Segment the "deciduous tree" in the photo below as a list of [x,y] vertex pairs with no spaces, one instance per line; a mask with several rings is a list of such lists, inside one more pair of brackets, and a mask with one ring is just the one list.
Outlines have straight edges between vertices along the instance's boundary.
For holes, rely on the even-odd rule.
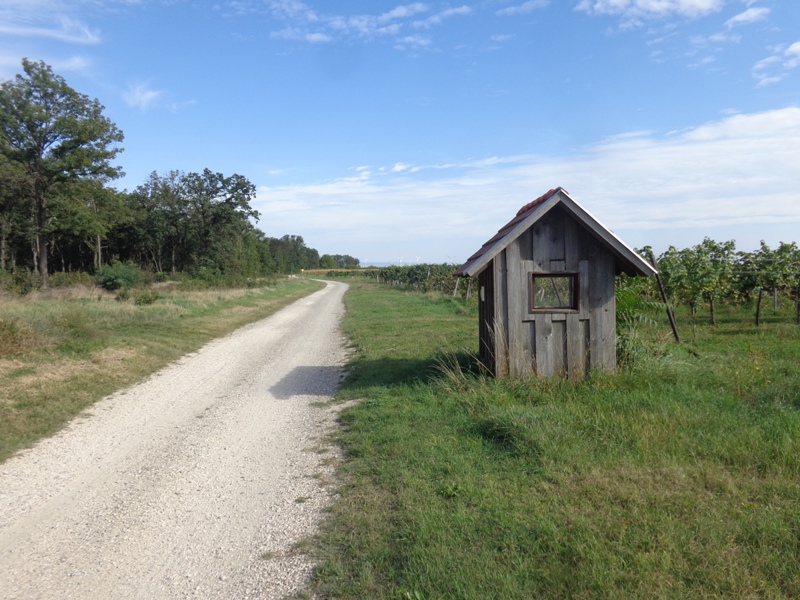
[[37,261],[43,287],[47,286],[48,266],[48,227],[51,214],[51,201],[59,185],[71,184],[89,178],[115,178],[122,174],[120,168],[110,163],[122,149],[117,144],[123,141],[123,134],[103,113],[104,108],[99,102],[75,91],[44,62],[33,62],[23,58],[22,65],[24,73],[0,84],[0,150],[8,160],[20,166],[25,171],[28,188],[28,195],[34,206]]

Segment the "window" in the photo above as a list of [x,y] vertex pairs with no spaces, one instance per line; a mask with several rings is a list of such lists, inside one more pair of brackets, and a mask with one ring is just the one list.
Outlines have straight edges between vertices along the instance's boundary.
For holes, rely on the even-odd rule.
[[577,311],[579,294],[578,287],[578,273],[551,273],[547,274],[531,273],[530,280],[530,299],[529,312],[566,312]]

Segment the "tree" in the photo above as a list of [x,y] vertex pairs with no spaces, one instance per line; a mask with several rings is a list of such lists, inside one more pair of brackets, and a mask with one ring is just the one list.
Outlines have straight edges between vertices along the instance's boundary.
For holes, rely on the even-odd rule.
[[16,267],[16,242],[29,231],[30,227],[31,214],[29,209],[30,205],[26,197],[26,191],[29,187],[26,180],[24,171],[18,165],[7,160],[4,155],[0,152],[0,268],[5,270],[9,256],[12,270]]
[[51,198],[51,213],[52,219],[47,231],[54,245],[59,238],[69,243],[78,241],[92,251],[92,268],[95,272],[103,266],[103,255],[104,243],[111,229],[130,219],[130,214],[122,199],[123,194],[112,188],[104,186],[101,181],[94,179],[85,179],[77,182],[58,186],[58,193]]
[[220,173],[216,173],[206,168],[202,173],[188,173],[182,177],[182,186],[191,216],[193,251],[195,266],[223,271],[236,269],[230,262],[239,263],[242,251],[241,238],[254,229],[250,219],[258,220],[260,214],[249,205],[255,194],[255,186],[244,176],[236,174],[227,177]]
[[115,145],[123,140],[123,133],[101,113],[104,108],[99,102],[75,91],[44,62],[33,62],[22,59],[23,75],[17,75],[15,79],[0,83],[0,150],[9,161],[20,165],[26,174],[35,217],[35,243],[38,267],[43,287],[47,287],[50,203],[59,186],[69,185],[88,178],[115,178],[122,175],[121,169],[109,163],[122,149]]

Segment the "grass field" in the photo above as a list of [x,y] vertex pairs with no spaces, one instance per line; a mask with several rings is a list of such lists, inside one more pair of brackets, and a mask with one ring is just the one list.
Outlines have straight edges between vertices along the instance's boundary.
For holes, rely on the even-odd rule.
[[344,329],[356,349],[340,398],[362,400],[344,413],[341,440],[348,457],[342,469],[342,492],[320,541],[315,589],[321,597],[394,599],[665,598],[800,598],[800,327],[793,324],[790,308],[755,329],[749,312],[722,309],[716,329],[679,315],[685,343],[676,347],[665,324],[655,329],[645,325],[627,335],[629,363],[615,375],[596,374],[583,381],[497,381],[472,375],[464,368],[477,344],[477,316],[457,303],[360,283],[348,292]]
[[3,295],[0,302],[0,461],[44,436],[52,434],[82,410],[107,394],[138,381],[186,353],[195,350],[210,340],[272,313],[321,286],[315,282],[292,280],[262,288],[185,291],[169,287],[132,294],[130,300],[119,302],[113,296],[92,288],[80,287],[68,290],[53,290],[48,295],[34,294],[23,296]]

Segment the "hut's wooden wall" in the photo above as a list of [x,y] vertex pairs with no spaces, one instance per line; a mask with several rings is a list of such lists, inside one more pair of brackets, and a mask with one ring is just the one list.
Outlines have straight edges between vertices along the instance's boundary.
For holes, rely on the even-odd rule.
[[[523,376],[533,373],[546,377],[559,374],[582,377],[589,369],[612,370],[616,368],[616,330],[615,323],[614,258],[610,251],[563,209],[555,207],[497,256],[479,278],[482,294],[480,322],[481,355],[497,375]],[[545,273],[562,272],[578,273],[580,298],[577,312],[529,312],[529,278],[531,272]]]

